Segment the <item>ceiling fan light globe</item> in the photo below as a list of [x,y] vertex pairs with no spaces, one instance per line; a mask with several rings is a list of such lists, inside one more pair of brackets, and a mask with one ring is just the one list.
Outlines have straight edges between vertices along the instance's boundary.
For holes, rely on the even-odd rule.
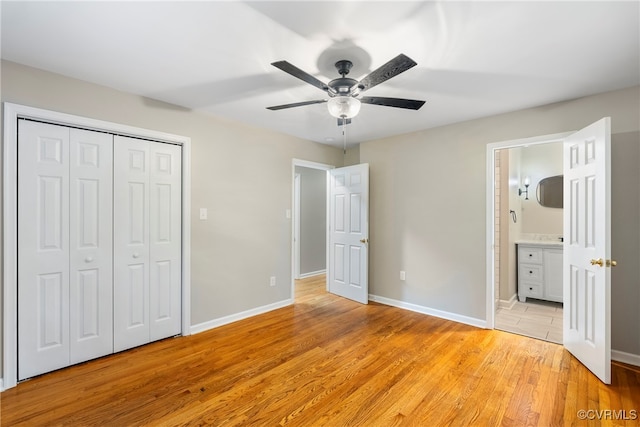
[[337,97],[330,98],[327,103],[329,112],[333,117],[340,118],[351,118],[356,116],[360,112],[361,103],[358,99],[348,96],[335,96]]

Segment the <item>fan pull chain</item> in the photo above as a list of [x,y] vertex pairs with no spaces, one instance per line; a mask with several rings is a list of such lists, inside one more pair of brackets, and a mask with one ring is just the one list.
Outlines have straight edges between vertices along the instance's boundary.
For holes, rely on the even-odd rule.
[[343,152],[345,156],[346,154],[346,118],[343,118]]

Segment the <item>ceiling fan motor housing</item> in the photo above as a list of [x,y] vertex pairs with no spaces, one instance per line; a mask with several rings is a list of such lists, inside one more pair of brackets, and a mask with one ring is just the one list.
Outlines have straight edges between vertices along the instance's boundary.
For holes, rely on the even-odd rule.
[[350,94],[351,87],[358,83],[358,81],[350,78],[342,77],[329,81],[328,86],[336,91],[339,96],[345,96]]
[[328,86],[337,92],[338,96],[342,96],[349,95],[351,88],[359,81],[349,78],[345,77],[350,71],[353,65],[352,61],[346,60],[340,60],[335,63],[335,66],[339,74],[343,77],[332,80],[328,83]]

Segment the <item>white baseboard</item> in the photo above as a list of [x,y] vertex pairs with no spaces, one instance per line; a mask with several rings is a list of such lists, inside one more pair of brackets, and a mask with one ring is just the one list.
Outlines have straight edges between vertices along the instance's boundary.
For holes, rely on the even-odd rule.
[[300,279],[308,278],[311,277],[323,274],[326,274],[326,269],[322,269],[324,270],[319,270],[317,271],[300,274]]
[[281,301],[249,310],[205,322],[191,326],[191,334],[194,334],[202,332],[218,327],[241,320],[261,314],[288,306],[293,304],[293,299],[289,299]]
[[633,354],[620,351],[611,349],[611,358],[616,361],[636,366],[640,366],[640,355]]
[[3,380],[4,379],[0,378],[0,392],[1,392],[5,391],[4,387]]
[[414,304],[392,299],[375,295],[369,294],[369,300],[383,304],[400,308],[440,318],[481,328],[486,328],[486,320],[474,318],[466,316],[430,308]]
[[508,300],[499,300],[497,308],[498,307],[499,308],[512,309],[515,304],[517,300],[517,294],[515,294]]

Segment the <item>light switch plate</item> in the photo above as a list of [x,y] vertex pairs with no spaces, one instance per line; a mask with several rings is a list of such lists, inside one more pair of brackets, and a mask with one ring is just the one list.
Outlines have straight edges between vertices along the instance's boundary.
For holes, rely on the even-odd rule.
[[200,220],[206,220],[208,217],[208,212],[207,208],[200,208],[199,216]]

